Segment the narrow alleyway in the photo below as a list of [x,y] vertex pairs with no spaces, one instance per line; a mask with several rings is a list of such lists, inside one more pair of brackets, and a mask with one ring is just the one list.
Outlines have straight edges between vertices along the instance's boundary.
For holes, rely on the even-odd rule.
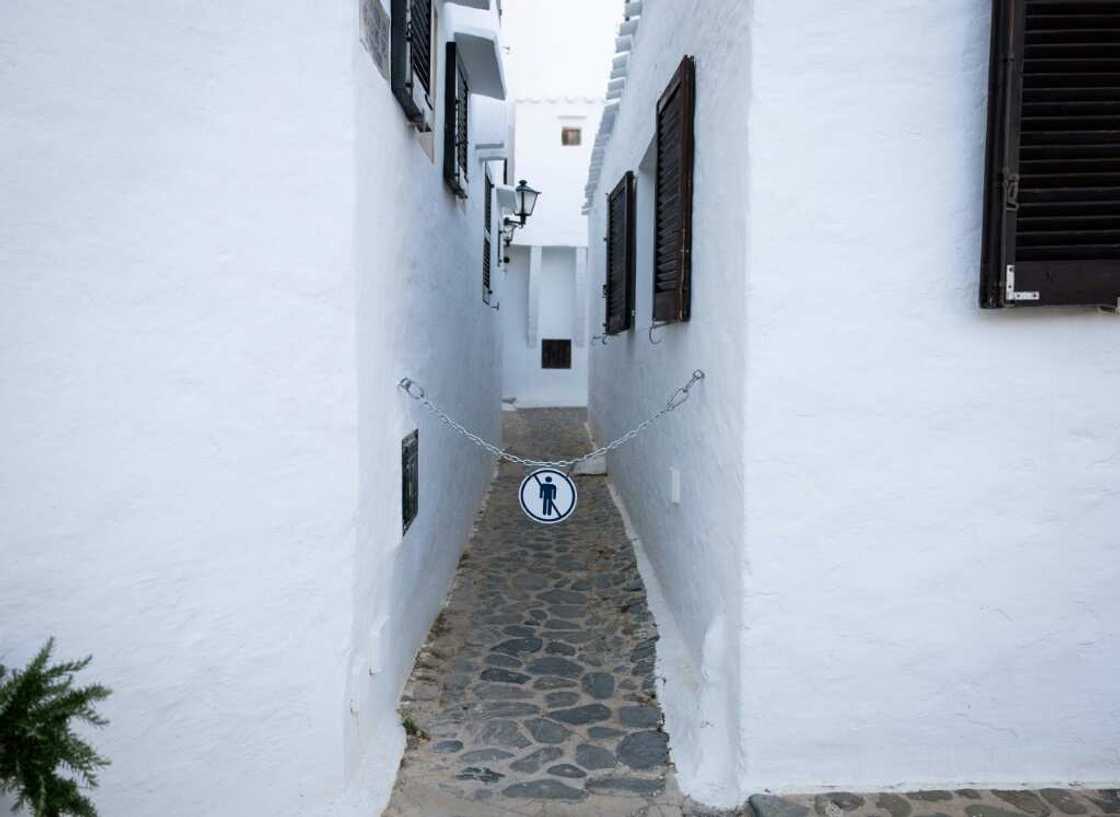
[[[391,817],[466,817],[504,815],[652,815],[675,817],[692,813],[675,789],[654,681],[654,654],[657,637],[633,551],[603,476],[578,478],[579,504],[571,520],[552,527],[533,525],[521,512],[515,495],[525,470],[503,462],[475,534],[461,560],[449,603],[437,620],[417,661],[400,707],[410,739],[386,816]],[[576,456],[589,450],[582,409],[538,409],[505,414],[505,443],[518,454],[552,458]]]

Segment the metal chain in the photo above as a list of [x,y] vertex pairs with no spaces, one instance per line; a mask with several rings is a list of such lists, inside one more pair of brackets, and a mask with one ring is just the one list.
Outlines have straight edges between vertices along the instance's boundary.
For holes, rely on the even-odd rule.
[[411,398],[418,401],[433,413],[442,423],[501,460],[521,465],[545,468],[567,468],[605,454],[627,443],[666,415],[682,405],[688,400],[691,388],[706,377],[703,370],[696,369],[686,384],[676,389],[662,409],[615,440],[577,459],[548,461],[523,458],[498,447],[475,434],[453,419],[428,398],[424,389],[412,379],[405,377],[397,385]]

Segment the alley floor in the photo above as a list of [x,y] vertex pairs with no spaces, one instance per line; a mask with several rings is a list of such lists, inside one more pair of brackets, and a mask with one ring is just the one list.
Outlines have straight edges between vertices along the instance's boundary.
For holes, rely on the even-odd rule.
[[[698,813],[677,793],[669,759],[669,740],[655,695],[654,655],[657,636],[633,550],[603,476],[578,477],[579,502],[573,516],[557,526],[530,523],[518,506],[517,491],[526,469],[503,462],[476,531],[461,560],[450,598],[418,657],[400,708],[410,738],[386,817],[498,817],[502,815],[571,815],[675,817]],[[516,453],[539,459],[572,458],[590,450],[583,410],[538,409],[504,413],[505,444]]]

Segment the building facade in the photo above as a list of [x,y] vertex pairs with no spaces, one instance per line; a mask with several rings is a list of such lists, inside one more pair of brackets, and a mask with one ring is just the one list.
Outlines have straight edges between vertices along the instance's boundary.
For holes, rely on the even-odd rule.
[[582,185],[602,107],[601,100],[578,98],[520,98],[514,105],[516,138],[510,182],[524,178],[542,192],[527,227],[514,231],[512,244],[504,248],[502,267],[501,319],[503,327],[503,398],[509,405],[526,407],[587,405],[589,339],[596,333],[587,316],[587,220],[582,210]]
[[[591,356],[590,415],[599,442],[614,438],[652,413],[698,367],[708,375],[685,406],[637,444],[611,453],[610,473],[640,539],[662,638],[658,663],[674,758],[684,791],[712,804],[732,805],[761,790],[1005,787],[1117,781],[1120,702],[1113,679],[1120,673],[1120,552],[1114,528],[1120,475],[1120,371],[1116,364],[1115,304],[1101,250],[1040,221],[1062,215],[1029,208],[1056,201],[1047,190],[1094,186],[1063,165],[1059,139],[1034,130],[1048,87],[1026,81],[1021,145],[1052,145],[1055,157],[1023,151],[1021,173],[1000,178],[1001,160],[985,161],[991,123],[1009,122],[988,68],[1004,64],[1006,42],[1040,44],[1059,41],[1021,0],[995,3],[985,0],[899,5],[649,0],[627,4],[588,183],[590,312],[613,324],[607,345]],[[1006,212],[1019,212],[1018,256],[1001,251],[1006,269],[987,261]]]
[[[396,385],[411,376],[466,423],[492,439],[499,435],[500,361],[498,314],[488,307],[486,243],[485,162],[504,159],[509,130],[496,6],[423,0],[287,5],[237,1],[176,6],[126,2],[80,10],[57,4],[15,3],[1,11],[5,70],[0,75],[0,265],[6,286],[0,305],[0,425],[6,466],[0,479],[0,661],[17,668],[53,634],[60,657],[94,656],[87,677],[113,688],[95,744],[111,761],[93,798],[104,815],[371,814],[386,802],[405,739],[395,707],[416,650],[434,619],[492,473],[492,460],[425,414]],[[418,464],[419,484],[405,488],[399,465],[407,454]],[[410,17],[407,42],[392,29]],[[401,448],[418,431],[418,450]]]

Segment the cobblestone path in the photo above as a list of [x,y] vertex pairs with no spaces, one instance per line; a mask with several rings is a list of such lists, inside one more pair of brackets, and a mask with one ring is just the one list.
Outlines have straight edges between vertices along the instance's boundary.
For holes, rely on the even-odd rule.
[[[503,463],[476,531],[460,563],[452,593],[417,660],[400,709],[412,732],[386,817],[498,817],[502,815],[570,815],[674,817],[694,813],[676,792],[669,760],[669,740],[655,696],[654,653],[657,636],[631,546],[604,477],[578,477],[579,503],[570,520],[555,526],[534,525],[521,513],[516,494],[525,469]],[[519,454],[549,459],[568,458],[590,450],[582,410],[539,410],[505,413],[505,443]]]

